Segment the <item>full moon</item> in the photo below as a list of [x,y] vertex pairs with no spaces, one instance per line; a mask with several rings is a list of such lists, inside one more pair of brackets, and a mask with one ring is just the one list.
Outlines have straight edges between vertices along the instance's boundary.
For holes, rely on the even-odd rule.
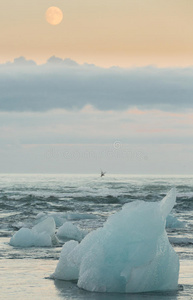
[[56,7],[49,7],[46,12],[46,19],[49,24],[53,25],[57,25],[61,22],[63,18],[63,14],[60,8]]

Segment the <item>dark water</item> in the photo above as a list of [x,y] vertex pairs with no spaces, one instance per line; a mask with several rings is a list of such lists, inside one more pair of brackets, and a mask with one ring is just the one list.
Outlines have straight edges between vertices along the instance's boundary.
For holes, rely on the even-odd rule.
[[[22,258],[22,264],[34,260],[44,261],[49,262],[55,268],[62,246],[46,248],[14,248],[9,245],[9,241],[11,236],[22,227],[26,227],[30,228],[35,225],[42,214],[54,216],[57,227],[61,226],[64,219],[70,220],[80,228],[90,231],[101,226],[109,215],[119,210],[125,203],[137,200],[152,201],[158,201],[162,199],[171,188],[175,186],[177,190],[177,203],[171,214],[180,221],[184,222],[185,226],[181,228],[168,228],[167,231],[174,248],[178,253],[183,266],[186,266],[187,261],[189,267],[193,261],[193,177],[189,176],[143,176],[107,175],[101,179],[98,175],[2,175],[0,177],[0,261],[5,262],[13,261],[16,266]],[[55,282],[55,287],[58,292],[59,297],[63,299],[84,299],[88,297],[90,299],[109,299],[104,295],[82,293],[73,283]],[[191,293],[193,293],[193,270],[188,270],[187,280],[184,272],[181,281],[184,287],[183,291],[181,290],[176,294],[163,295],[157,294],[153,296],[143,295],[147,299],[151,298],[168,299],[191,299]],[[122,298],[117,298],[111,295],[110,299],[125,299],[122,294]],[[141,299],[135,295],[128,299]],[[65,291],[71,292],[70,296],[65,295]],[[59,299],[57,295],[52,299]],[[12,299],[8,295],[6,299]]]

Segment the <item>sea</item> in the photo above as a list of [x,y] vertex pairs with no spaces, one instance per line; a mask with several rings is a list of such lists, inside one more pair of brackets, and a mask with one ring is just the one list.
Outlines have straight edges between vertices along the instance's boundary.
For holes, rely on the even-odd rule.
[[[185,300],[193,299],[193,176],[128,175],[106,174],[103,178],[98,174],[75,175],[59,174],[0,174],[0,299],[19,300],[39,300],[43,299],[56,300],[86,299],[101,300],[111,299],[116,300],[134,299]],[[35,247],[27,248],[10,246],[10,238],[22,227],[32,228],[37,223],[40,216],[55,216],[57,228],[61,226],[60,220],[65,218],[81,229],[91,231],[102,226],[109,216],[120,210],[125,203],[137,200],[142,200],[152,202],[160,201],[172,187],[176,187],[177,193],[177,202],[172,211],[172,215],[185,226],[167,228],[168,237],[180,260],[180,269],[178,290],[170,292],[159,292],[135,294],[100,293],[89,292],[78,288],[75,281],[63,281],[50,279],[50,275],[54,272],[58,262],[63,243],[52,247]]]

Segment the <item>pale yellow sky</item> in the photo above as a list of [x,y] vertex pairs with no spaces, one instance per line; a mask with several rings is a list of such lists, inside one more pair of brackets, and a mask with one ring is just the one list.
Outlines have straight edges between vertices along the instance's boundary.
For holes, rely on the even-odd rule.
[[[63,58],[69,57],[80,63],[88,62],[101,66],[108,67],[114,65],[118,65],[123,67],[147,65],[152,64],[162,67],[169,66],[184,66],[193,65],[193,0],[187,0],[104,0],[106,1],[98,0],[72,0],[74,1],[58,0],[35,0],[31,1],[21,0],[5,0],[0,5],[0,63],[11,60],[19,56],[24,56],[29,59],[33,59],[39,63],[45,62],[50,56],[54,55]],[[62,23],[56,26],[52,26],[45,21],[45,12],[49,6],[57,6],[62,10],[64,17]]]

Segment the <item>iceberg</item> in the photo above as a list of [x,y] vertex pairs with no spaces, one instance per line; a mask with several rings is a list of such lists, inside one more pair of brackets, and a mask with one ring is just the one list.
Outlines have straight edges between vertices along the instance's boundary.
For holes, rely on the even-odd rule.
[[179,259],[169,242],[165,228],[167,215],[169,214],[175,204],[176,198],[176,192],[174,187],[161,202],[146,202],[138,200],[124,205],[121,210],[109,217],[102,227],[89,233],[80,243],[73,241],[68,242],[64,244],[58,264],[52,278],[67,280],[77,280],[77,286],[88,291],[97,292],[139,293],[142,292],[175,290],[178,288],[179,264]]
[[[78,242],[73,240],[72,240],[68,242],[63,247],[61,252],[59,261],[58,263],[54,274],[49,277],[54,278],[56,278],[60,280],[77,280],[79,271],[76,265],[71,258],[71,253],[74,248],[78,245]],[[65,273],[64,271],[65,268]]]
[[59,244],[59,242],[55,234],[56,228],[56,226],[55,221],[53,217],[49,217],[47,218],[41,222],[37,224],[32,228],[32,232],[37,233],[37,234],[44,233],[48,234],[51,238],[52,244],[55,245]]
[[37,224],[31,229],[26,228],[22,228],[17,232],[16,232],[10,240],[10,245],[17,247],[46,247],[50,246],[57,245],[59,242],[55,234],[56,227],[54,219],[52,217],[48,217],[48,218]]
[[52,246],[52,244],[51,237],[46,233],[39,233],[39,234],[27,228],[22,228],[17,232],[16,232],[10,240],[10,245],[16,247],[26,248],[29,247],[47,247]]
[[58,229],[57,236],[60,238],[68,240],[72,240],[81,241],[86,234],[86,232],[79,230],[73,223],[68,221],[69,222],[66,222]]

